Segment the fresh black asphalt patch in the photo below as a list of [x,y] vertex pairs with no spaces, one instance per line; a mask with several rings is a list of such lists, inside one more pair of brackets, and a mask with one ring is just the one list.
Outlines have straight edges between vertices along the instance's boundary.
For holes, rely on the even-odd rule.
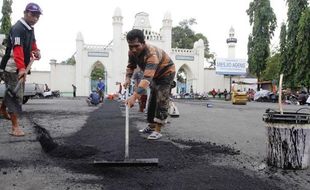
[[[228,190],[241,189],[280,189],[267,178],[258,178],[254,173],[250,176],[241,170],[226,166],[217,166],[210,164],[211,160],[216,158],[217,154],[229,156],[239,154],[239,152],[228,147],[220,146],[210,143],[177,140],[171,141],[151,141],[140,135],[135,125],[135,120],[142,120],[134,117],[130,119],[130,137],[129,158],[159,158],[159,167],[100,167],[91,163],[95,160],[120,160],[124,159],[125,139],[125,119],[122,113],[119,103],[115,101],[106,101],[103,105],[91,113],[86,123],[81,130],[71,136],[62,139],[62,143],[55,142],[58,146],[51,151],[46,152],[50,158],[54,160],[54,164],[74,172],[99,176],[99,180],[87,180],[82,183],[89,184],[101,184],[103,189],[186,189],[230,189]],[[180,144],[189,148],[182,148],[175,144]],[[9,164],[4,161],[4,165]]]

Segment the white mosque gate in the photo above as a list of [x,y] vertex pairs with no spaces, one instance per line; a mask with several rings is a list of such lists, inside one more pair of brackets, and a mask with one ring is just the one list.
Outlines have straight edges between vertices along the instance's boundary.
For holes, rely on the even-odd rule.
[[[107,93],[114,93],[118,91],[117,82],[123,82],[125,78],[125,73],[128,57],[128,45],[126,41],[126,33],[122,33],[123,19],[120,9],[117,7],[112,18],[113,32],[113,39],[106,45],[86,44],[81,33],[78,33],[76,40],[76,51],[75,55],[76,65],[68,65],[61,63],[56,63],[56,60],[51,60],[50,64],[51,66],[50,80],[49,84],[53,90],[59,90],[62,92],[72,92],[72,83],[77,87],[77,96],[88,96],[91,90],[91,73],[94,63],[99,62],[103,64],[106,72],[106,79]],[[227,80],[224,75],[215,75],[208,77],[210,72],[215,73],[215,70],[208,70],[204,68],[204,44],[202,40],[195,42],[193,49],[185,49],[171,48],[172,26],[172,21],[170,13],[166,13],[162,21],[162,26],[159,32],[153,32],[149,20],[148,14],[144,12],[140,12],[135,15],[135,21],[133,27],[139,29],[143,30],[146,37],[146,42],[157,46],[165,50],[172,58],[176,66],[176,72],[183,68],[187,74],[187,85],[186,92],[190,92],[191,88],[194,92],[201,93],[206,92],[215,87],[223,89],[226,88]],[[176,88],[171,92],[176,94]]]

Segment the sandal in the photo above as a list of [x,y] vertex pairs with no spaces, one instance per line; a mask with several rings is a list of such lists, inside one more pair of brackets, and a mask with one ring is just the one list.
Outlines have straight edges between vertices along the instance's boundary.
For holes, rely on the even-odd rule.
[[16,129],[18,130],[12,130],[9,134],[16,137],[20,137],[25,136],[25,133],[20,129]]
[[148,133],[151,133],[155,130],[149,126],[145,127],[144,129],[140,129],[139,132],[142,133],[146,133],[144,134]]
[[154,131],[147,137],[147,139],[152,140],[156,140],[162,137],[162,134],[158,132]]

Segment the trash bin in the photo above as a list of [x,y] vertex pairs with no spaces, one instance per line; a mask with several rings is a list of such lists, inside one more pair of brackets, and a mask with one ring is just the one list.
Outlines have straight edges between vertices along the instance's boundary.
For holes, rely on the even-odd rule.
[[[263,116],[263,120],[265,123],[267,138],[267,165],[287,169],[304,169],[309,166],[310,158],[310,114],[306,113],[300,113],[301,108],[295,112],[285,112],[282,114],[278,112],[268,109]],[[309,108],[305,108],[309,110]]]

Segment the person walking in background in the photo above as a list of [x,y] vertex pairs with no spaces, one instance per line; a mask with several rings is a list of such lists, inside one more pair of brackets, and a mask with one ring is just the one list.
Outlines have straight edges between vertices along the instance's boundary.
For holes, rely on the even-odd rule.
[[219,88],[217,91],[217,94],[220,99],[222,94]]
[[[140,68],[136,68],[135,70],[132,78],[134,79],[134,90],[136,90],[137,89],[139,84],[143,77],[143,72]],[[143,93],[145,94],[142,94],[140,99],[139,100],[139,112],[144,112],[144,110],[146,107],[147,96],[147,92]]]
[[121,97],[122,95],[122,85],[119,81],[118,86],[119,84],[119,88],[118,92]]
[[120,100],[124,100],[124,98],[122,92],[122,87],[123,89],[122,84],[121,82],[116,82],[116,84],[118,87],[118,91],[116,93],[117,99]]
[[[0,69],[6,71],[4,76],[6,85],[6,90],[3,102],[2,102],[0,110],[1,115],[8,116],[12,123],[12,129],[10,134],[14,136],[24,136],[25,134],[19,126],[18,119],[19,110],[16,108],[16,104],[21,106],[22,104],[24,89],[24,85],[26,78],[26,68],[32,59],[40,60],[41,56],[40,51],[37,46],[33,27],[38,21],[42,12],[41,8],[37,4],[33,3],[28,3],[24,11],[24,16],[14,24],[10,30],[9,35],[7,41],[7,46],[5,54],[1,61]],[[22,81],[21,86],[16,93],[16,97],[10,97],[17,103],[13,105],[12,101],[7,100],[9,95],[8,91],[14,91],[14,90],[18,83],[18,81]],[[11,53],[13,53],[14,62],[10,62],[9,60],[11,57]]]
[[73,91],[73,96],[75,99],[76,95],[76,91],[77,87],[73,84],[72,83]]
[[147,88],[151,87],[150,98],[149,96],[150,101],[148,107],[148,115],[147,119],[149,124],[146,128],[141,131],[144,133],[151,133],[147,138],[151,140],[155,140],[162,137],[161,130],[165,123],[168,116],[169,102],[171,86],[173,80],[175,76],[175,66],[172,60],[168,55],[168,54],[158,47],[145,43],[145,37],[142,30],[134,29],[127,33],[126,39],[128,43],[129,49],[128,55],[129,59],[126,71],[126,79],[124,83],[126,89],[129,85],[135,69],[138,67],[143,71],[143,77],[139,83],[132,96],[129,97],[125,102],[128,107],[133,107],[137,99],[140,99],[142,95],[146,93]]
[[224,100],[227,100],[227,97],[228,93],[226,88],[225,88],[223,93],[224,97]]
[[98,100],[101,102],[103,102],[104,98],[104,95],[105,85],[102,79],[103,78],[99,78],[99,81],[97,85],[97,91],[99,95],[100,99]]
[[48,92],[51,90],[48,86],[49,85],[45,84],[45,90],[43,91]]
[[213,97],[214,99],[217,93],[215,89],[213,88],[211,92],[210,92]]

